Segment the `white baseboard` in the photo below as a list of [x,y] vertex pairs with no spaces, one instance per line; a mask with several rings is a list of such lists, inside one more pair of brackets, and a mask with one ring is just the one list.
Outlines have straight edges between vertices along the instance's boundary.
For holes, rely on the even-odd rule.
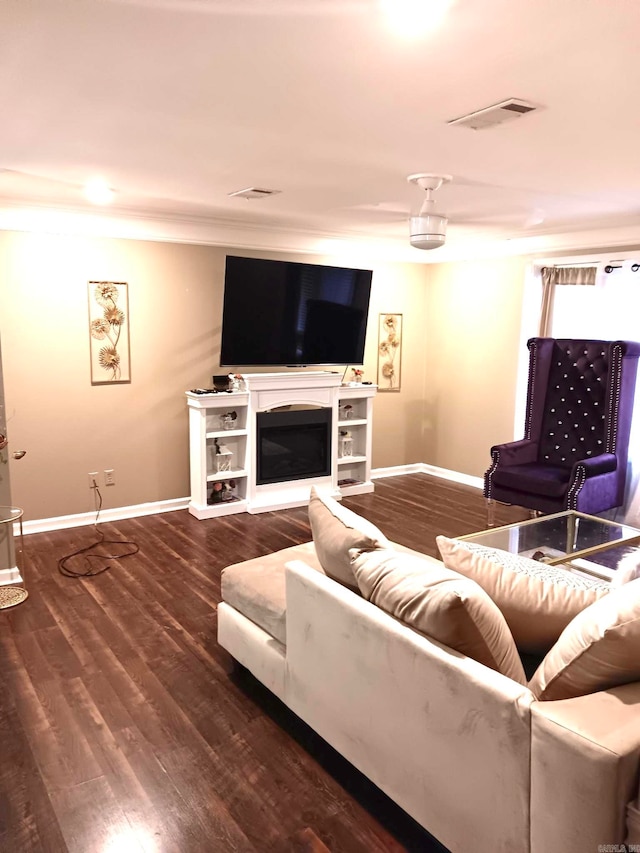
[[[483,479],[458,472],[423,463],[413,463],[405,465],[374,469],[371,474],[372,479],[418,473],[423,473],[479,489],[483,489]],[[189,497],[175,499],[101,510],[98,523],[110,522],[189,508]],[[96,513],[92,512],[27,521],[23,521],[23,531],[25,535],[33,533],[46,532],[94,524]],[[0,584],[4,583],[0,572]],[[14,532],[19,533],[16,525]]]
[[422,473],[423,471],[423,463],[413,463],[411,464],[382,468],[372,469],[371,478],[375,479],[387,477],[398,476],[407,474]]
[[372,470],[372,479],[416,473],[423,473],[443,479],[448,480],[482,490],[484,486],[483,478],[464,474],[463,473],[442,468],[424,463],[415,463],[406,465],[384,468],[380,468]]
[[[184,509],[188,509],[189,497],[181,498],[129,506],[100,510],[98,523],[110,522]],[[45,532],[94,524],[96,520],[96,511],[91,512],[29,521],[23,521],[23,531],[25,535],[33,533]]]

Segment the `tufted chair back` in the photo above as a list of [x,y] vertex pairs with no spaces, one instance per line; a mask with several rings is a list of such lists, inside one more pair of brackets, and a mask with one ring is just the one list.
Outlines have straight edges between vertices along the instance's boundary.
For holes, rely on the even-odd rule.
[[524,439],[491,447],[492,464],[485,475],[485,496],[490,504],[495,501],[511,503],[544,512],[555,512],[570,508],[593,514],[623,505],[627,470],[627,458],[640,344],[634,342],[540,338],[532,338],[528,343],[530,354],[528,392]]
[[[614,451],[613,406],[616,401],[610,399],[610,392],[616,388],[615,377],[619,369],[620,355],[606,343],[599,341],[555,340],[549,363],[549,373],[540,433],[538,461],[569,468],[579,459]],[[617,360],[616,369],[612,372],[612,360]],[[530,340],[529,347],[536,343]]]

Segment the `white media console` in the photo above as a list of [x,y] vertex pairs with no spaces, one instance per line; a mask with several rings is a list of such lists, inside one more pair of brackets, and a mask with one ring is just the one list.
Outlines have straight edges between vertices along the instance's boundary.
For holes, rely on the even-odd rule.
[[[266,373],[242,374],[248,390],[239,392],[200,394],[186,392],[189,417],[191,497],[188,510],[199,519],[243,512],[256,513],[307,504],[311,485],[327,488],[336,497],[373,491],[371,476],[372,412],[377,386],[357,384],[341,385],[341,374],[327,371],[293,373]],[[258,468],[259,439],[258,430],[258,413],[330,409],[327,471],[320,474],[271,482],[260,482]],[[278,442],[270,442],[277,449]]]

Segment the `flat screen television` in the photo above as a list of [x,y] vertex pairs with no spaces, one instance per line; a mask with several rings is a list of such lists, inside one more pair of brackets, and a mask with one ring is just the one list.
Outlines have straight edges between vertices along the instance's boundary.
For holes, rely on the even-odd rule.
[[221,366],[274,366],[357,365],[363,362],[366,330],[372,275],[373,271],[294,262],[227,256],[225,269],[221,351]]

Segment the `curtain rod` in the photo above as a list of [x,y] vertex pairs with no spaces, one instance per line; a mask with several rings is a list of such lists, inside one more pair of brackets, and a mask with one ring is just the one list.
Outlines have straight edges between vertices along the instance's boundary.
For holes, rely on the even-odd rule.
[[[612,272],[616,269],[622,268],[622,264],[620,263],[618,264],[609,264],[604,267],[604,271],[608,274]],[[630,268],[632,272],[638,272],[640,269],[640,263],[633,263]]]
[[[600,262],[583,262],[579,263],[554,264],[554,268],[582,268],[597,267]],[[612,272],[616,269],[622,268],[623,264],[621,263],[609,262],[604,268],[604,272],[608,274]],[[635,262],[630,266],[631,272],[638,272],[640,269],[640,263]]]
[[584,268],[594,267],[598,266],[598,262],[581,262],[579,263],[552,264],[553,268],[579,268],[586,267]]

